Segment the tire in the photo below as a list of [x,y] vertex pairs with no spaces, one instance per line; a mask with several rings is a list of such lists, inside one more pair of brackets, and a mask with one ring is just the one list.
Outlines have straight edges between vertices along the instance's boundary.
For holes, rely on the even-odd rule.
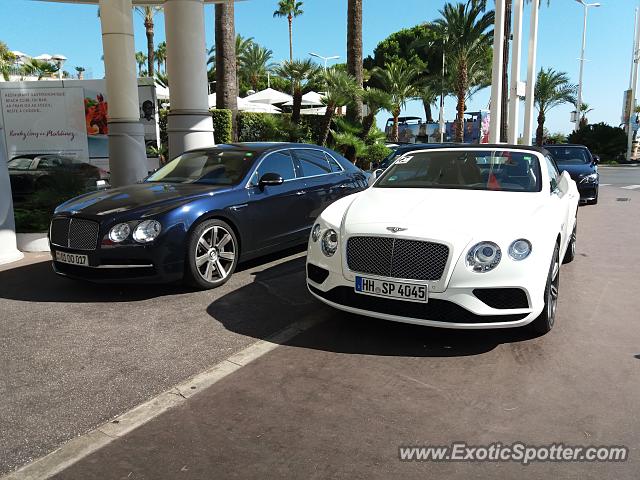
[[544,293],[545,299],[544,308],[540,315],[530,324],[530,328],[535,334],[543,335],[549,332],[554,327],[557,306],[559,283],[560,264],[559,259],[559,245],[556,243],[547,279]]
[[577,229],[577,218],[576,218],[574,226],[564,258],[562,263],[565,264],[571,263],[575,259],[576,253]]
[[220,286],[227,282],[236,269],[239,255],[239,244],[235,232],[226,222],[216,219],[204,221],[195,227],[189,238],[185,262],[185,282],[190,285],[203,290],[215,288]]

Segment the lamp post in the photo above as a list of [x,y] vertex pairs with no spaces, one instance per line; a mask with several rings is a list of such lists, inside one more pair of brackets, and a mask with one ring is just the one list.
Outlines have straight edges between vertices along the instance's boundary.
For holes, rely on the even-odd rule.
[[600,7],[601,3],[587,3],[583,0],[575,0],[583,6],[584,10],[583,28],[582,45],[580,60],[579,82],[578,87],[578,92],[576,110],[577,111],[575,123],[575,131],[579,129],[581,117],[582,96],[583,82],[583,74],[585,57],[586,39],[587,19],[589,7]]
[[332,56],[326,57],[310,51],[309,55],[315,57],[322,59],[324,62],[324,69],[326,72],[327,68],[327,62],[330,60],[340,59],[340,56]]

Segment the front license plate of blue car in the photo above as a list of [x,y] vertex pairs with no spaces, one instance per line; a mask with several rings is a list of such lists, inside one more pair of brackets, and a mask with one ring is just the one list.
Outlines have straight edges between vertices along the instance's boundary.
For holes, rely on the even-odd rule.
[[88,266],[89,264],[87,255],[67,253],[66,252],[56,251],[55,254],[56,261],[72,265]]
[[405,283],[389,281],[356,276],[355,281],[355,292],[362,294],[380,297],[387,297],[404,300],[418,302],[428,302],[428,289],[427,285]]

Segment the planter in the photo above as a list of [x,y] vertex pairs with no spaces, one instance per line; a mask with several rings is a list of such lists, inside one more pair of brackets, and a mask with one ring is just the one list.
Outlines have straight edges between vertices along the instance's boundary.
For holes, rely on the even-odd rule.
[[25,252],[48,252],[49,248],[47,232],[42,233],[17,233],[16,236],[18,250]]

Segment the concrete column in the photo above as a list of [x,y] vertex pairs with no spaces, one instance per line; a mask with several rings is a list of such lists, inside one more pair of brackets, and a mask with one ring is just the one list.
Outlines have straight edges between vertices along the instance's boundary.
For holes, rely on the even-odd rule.
[[511,79],[509,97],[508,143],[516,145],[518,138],[520,96],[518,96],[518,85],[520,81],[521,48],[523,5],[524,0],[514,0],[513,7],[513,34],[511,66]]
[[17,250],[14,215],[10,182],[7,166],[7,158],[3,125],[0,123],[0,264],[9,263],[21,259],[24,255]]
[[164,4],[165,28],[167,47],[167,73],[170,84],[170,110],[168,116],[167,130],[169,139],[169,156],[173,159],[187,150],[214,145],[213,124],[208,105],[208,98],[204,12],[204,0],[166,0]]
[[140,122],[139,105],[132,16],[132,0],[100,0],[100,16],[101,20],[108,108],[109,144],[109,161],[112,186],[121,186],[135,183],[147,175],[147,168],[143,126]]
[[502,86],[502,65],[504,50],[503,46],[505,6],[505,0],[495,0],[495,14],[494,35],[493,56],[491,97],[490,108],[490,120],[489,143],[499,143],[500,139],[501,112]]
[[534,0],[531,4],[530,33],[528,47],[528,68],[525,101],[525,107],[524,122],[523,137],[525,145],[531,145],[532,141],[534,118],[534,97],[536,78],[537,73],[536,68],[538,25],[539,2]]

